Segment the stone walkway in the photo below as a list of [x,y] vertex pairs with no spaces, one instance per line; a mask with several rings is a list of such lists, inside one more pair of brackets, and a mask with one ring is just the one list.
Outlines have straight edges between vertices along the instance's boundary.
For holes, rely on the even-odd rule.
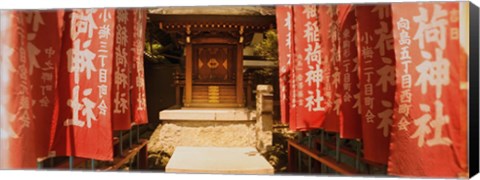
[[237,148],[233,147],[229,148],[223,147],[189,147],[181,146],[176,148],[171,158],[166,167],[166,173],[197,173],[220,174],[274,174],[274,169],[256,149],[247,147],[245,148]]

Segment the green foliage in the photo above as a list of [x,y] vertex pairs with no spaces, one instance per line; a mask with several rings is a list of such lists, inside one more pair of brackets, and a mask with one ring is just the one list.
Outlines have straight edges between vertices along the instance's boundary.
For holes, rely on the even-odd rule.
[[[258,43],[253,45],[254,47],[254,55],[263,57],[264,58],[269,61],[274,61],[277,65],[278,63],[278,42],[277,33],[275,29],[265,32],[265,37],[262,41]],[[275,82],[273,81],[278,81],[276,78],[278,68],[270,68],[266,67],[264,68],[255,70],[254,72],[254,76],[257,81],[259,81],[255,83],[262,84],[272,84]]]
[[278,61],[278,40],[276,30],[270,30],[265,33],[265,38],[261,42],[254,45],[254,54],[258,56],[261,56],[268,60],[274,61]]
[[164,56],[160,55],[161,50],[163,47],[161,44],[156,41],[154,41],[151,43],[148,41],[146,41],[145,44],[145,52],[148,57],[150,57],[145,60],[152,61],[153,63],[157,63],[161,61],[165,61],[166,59]]

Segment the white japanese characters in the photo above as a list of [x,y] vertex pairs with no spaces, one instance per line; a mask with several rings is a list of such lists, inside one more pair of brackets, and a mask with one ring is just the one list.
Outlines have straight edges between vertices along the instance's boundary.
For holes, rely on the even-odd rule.
[[[413,41],[417,42],[420,50],[421,59],[419,59],[420,63],[414,68],[419,75],[416,80],[412,80],[407,63],[404,63],[405,68],[404,73],[405,77],[402,77],[402,88],[401,101],[411,102],[411,94],[408,94],[412,85],[416,88],[420,88],[422,95],[434,93],[436,100],[419,103],[419,107],[424,114],[414,119],[413,123],[416,129],[410,138],[417,139],[418,147],[428,146],[447,145],[452,145],[452,140],[442,134],[443,126],[447,125],[450,121],[450,116],[443,114],[444,106],[442,100],[442,89],[450,84],[450,60],[446,58],[443,54],[446,49],[448,39],[458,39],[455,34],[455,28],[449,30],[452,36],[447,37],[447,27],[450,20],[454,22],[458,21],[458,10],[453,10],[450,12],[442,8],[441,4],[433,4],[433,12],[429,12],[427,8],[423,7],[418,8],[420,14],[413,17],[413,21],[419,25],[412,40],[407,41],[408,33],[403,33],[403,30],[408,30],[410,21],[405,18],[400,18],[397,23],[398,29],[402,29],[400,36],[399,44],[405,45],[405,51],[402,47],[401,59],[410,60],[410,56],[408,53],[408,47]],[[406,104],[400,106],[399,113],[408,115],[411,104]],[[408,119],[404,118],[399,121],[399,129],[406,130],[409,124]],[[435,92],[429,92],[432,86]]]
[[[99,117],[96,109],[100,109],[100,115],[106,115],[107,107],[104,99],[108,94],[107,86],[108,74],[105,63],[105,60],[108,56],[106,44],[110,34],[109,26],[105,25],[108,19],[108,13],[105,17],[103,22],[96,22],[94,16],[98,10],[101,17],[108,11],[93,9],[85,9],[83,10],[76,10],[72,12],[71,17],[70,37],[73,43],[71,48],[67,50],[67,68],[68,72],[73,74],[74,85],[71,93],[71,97],[67,102],[68,107],[72,109],[72,117],[66,119],[63,123],[64,126],[73,126],[90,128],[94,127],[93,121],[97,121]],[[97,48],[97,45],[91,46],[98,40],[100,40],[100,48]],[[99,93],[92,93],[97,87]],[[100,85],[96,83],[88,83],[89,81],[98,82]],[[101,66],[97,68],[98,62],[101,62]],[[44,51],[52,52],[48,49]],[[95,48],[98,52],[93,52]],[[99,104],[96,100],[101,101]],[[94,76],[98,74],[98,78]]]
[[[320,87],[323,80],[323,75],[324,73],[321,67],[321,54],[320,37],[318,17],[317,13],[317,9],[315,5],[304,5],[302,15],[304,15],[306,19],[304,26],[303,38],[305,38],[307,47],[304,49],[305,57],[298,56],[297,66],[298,65],[295,71],[304,72],[303,63],[306,63],[307,71],[303,74],[296,74],[297,90],[298,105],[303,106],[310,112],[325,111],[324,103],[325,99],[324,98]],[[304,85],[306,85],[306,94],[304,94]]]

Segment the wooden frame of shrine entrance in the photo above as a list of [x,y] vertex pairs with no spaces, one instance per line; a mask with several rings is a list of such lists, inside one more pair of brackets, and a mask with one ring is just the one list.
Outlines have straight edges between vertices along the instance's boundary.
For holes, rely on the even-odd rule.
[[[247,15],[175,15],[149,14],[150,21],[154,23],[158,23],[160,29],[168,33],[175,41],[179,45],[184,47],[185,57],[183,107],[245,107],[244,83],[243,70],[243,47],[251,42],[254,33],[259,32],[264,32],[275,27],[275,16]],[[208,47],[217,47],[217,49],[208,49]]]

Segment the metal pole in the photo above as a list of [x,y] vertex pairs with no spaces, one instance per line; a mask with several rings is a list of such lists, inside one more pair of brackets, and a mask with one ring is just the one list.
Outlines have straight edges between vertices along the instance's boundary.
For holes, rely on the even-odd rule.
[[[325,150],[324,145],[325,147],[324,143],[326,142],[324,142],[325,136],[324,138],[325,134],[325,131],[323,130],[321,130],[321,153],[322,155],[325,154]],[[326,168],[324,164],[322,162],[321,164],[321,170],[322,174],[324,172],[326,172]]]
[[49,163],[50,167],[53,167],[54,165],[54,158],[52,157],[49,158]]
[[43,167],[43,161],[41,161],[37,160],[37,169],[42,169]]
[[139,143],[140,137],[140,125],[135,126],[137,127],[136,140],[137,143]]
[[356,145],[356,154],[355,163],[355,167],[358,171],[359,170],[360,162],[360,148],[361,144],[359,140],[357,140],[356,143],[357,147]]
[[95,171],[95,159],[92,159],[91,162],[91,167],[92,171]]
[[[301,164],[302,160],[302,155],[300,150],[297,151],[298,159],[298,172],[301,172],[301,168],[302,162]],[[300,145],[303,138],[301,132],[299,134],[298,132],[299,136],[298,141]]]
[[[308,132],[307,134],[308,148],[311,149],[312,149],[312,137],[311,132]],[[310,156],[308,159],[308,171],[309,173],[313,172],[311,171],[312,167],[311,169],[312,162],[312,158]]]
[[73,165],[74,157],[73,156],[69,156],[69,169],[72,170],[73,170]]
[[123,156],[123,133],[124,132],[120,131],[119,142],[120,155]]
[[339,134],[336,134],[336,161],[339,162],[340,162],[340,138]]
[[136,168],[139,169],[140,169],[140,161],[139,163],[140,159],[140,156],[138,152],[136,155]]
[[129,130],[129,148],[132,148],[132,135],[133,131],[130,129]]

